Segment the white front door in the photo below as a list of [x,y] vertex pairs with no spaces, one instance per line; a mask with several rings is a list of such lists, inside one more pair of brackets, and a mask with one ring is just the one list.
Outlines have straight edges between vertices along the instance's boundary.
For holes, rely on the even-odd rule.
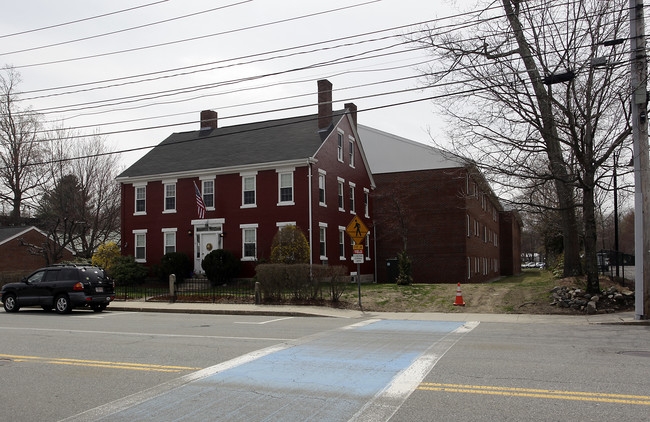
[[212,250],[221,249],[220,243],[221,239],[218,233],[214,232],[208,232],[204,233],[199,233],[199,240],[198,244],[199,250],[197,255],[196,253],[197,258],[195,261],[195,273],[204,273],[204,272],[201,266],[201,263],[205,256],[211,252]]

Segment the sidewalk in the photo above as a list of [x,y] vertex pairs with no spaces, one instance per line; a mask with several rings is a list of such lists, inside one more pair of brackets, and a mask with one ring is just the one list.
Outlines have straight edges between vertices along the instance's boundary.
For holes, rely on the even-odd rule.
[[543,323],[577,325],[602,324],[619,324],[650,325],[650,320],[635,320],[634,312],[588,315],[543,315],[521,314],[485,314],[460,312],[454,313],[406,313],[384,312],[364,312],[359,310],[341,309],[326,307],[279,305],[225,304],[201,303],[177,303],[133,301],[115,301],[110,304],[106,311],[122,311],[147,312],[241,315],[323,317],[358,319],[372,318],[410,320],[453,321],[459,322],[470,321],[512,323]]

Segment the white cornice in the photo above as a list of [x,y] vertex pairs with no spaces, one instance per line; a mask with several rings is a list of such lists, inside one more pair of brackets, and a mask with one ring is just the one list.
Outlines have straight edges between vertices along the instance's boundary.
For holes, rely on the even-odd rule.
[[200,169],[181,172],[153,174],[149,175],[128,177],[119,177],[115,180],[123,184],[130,184],[171,179],[182,179],[198,177],[199,178],[206,175],[214,175],[237,174],[245,172],[272,170],[282,167],[297,167],[306,166],[315,160],[311,157],[292,160],[271,162],[267,163],[257,163],[248,165],[206,169]]

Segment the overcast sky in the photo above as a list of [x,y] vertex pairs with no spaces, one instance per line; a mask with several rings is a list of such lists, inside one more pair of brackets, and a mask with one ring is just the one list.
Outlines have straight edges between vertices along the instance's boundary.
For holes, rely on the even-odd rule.
[[[297,0],[178,0],[98,1],[78,0],[5,2],[0,18],[0,65],[12,65],[21,75],[21,107],[29,106],[40,113],[49,125],[57,122],[85,133],[96,131],[104,134],[116,150],[156,145],[173,132],[199,129],[199,110],[212,109],[219,113],[219,126],[316,113],[316,79],[327,78],[334,84],[334,109],[341,109],[344,102],[354,102],[360,110],[359,123],[429,144],[429,130],[442,137],[442,127],[430,101],[417,101],[432,95],[427,90],[417,89],[421,85],[416,68],[425,66],[429,58],[424,50],[409,51],[400,35],[415,29],[418,23],[450,15],[456,11],[431,0],[332,0],[328,2]],[[122,154],[122,165],[130,165],[148,150]],[[416,100],[411,104],[366,110]],[[144,6],[130,11],[111,13],[137,6]],[[379,32],[359,37],[354,36],[374,31]],[[410,89],[405,93],[380,95]],[[400,26],[408,27],[391,31],[383,31]],[[284,110],[279,109],[298,106],[307,107]]]

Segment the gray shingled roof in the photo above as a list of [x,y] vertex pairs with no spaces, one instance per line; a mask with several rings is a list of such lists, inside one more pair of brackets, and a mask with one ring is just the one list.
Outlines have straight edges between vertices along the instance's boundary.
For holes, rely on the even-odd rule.
[[16,227],[0,227],[0,243],[2,243],[11,238],[23,232],[32,228],[31,226],[20,226]]
[[[292,160],[313,157],[326,136],[318,131],[318,115],[296,117],[238,125],[208,130],[174,133],[118,176],[118,178],[138,177],[208,169],[215,169]],[[332,120],[337,121],[340,116]]]

